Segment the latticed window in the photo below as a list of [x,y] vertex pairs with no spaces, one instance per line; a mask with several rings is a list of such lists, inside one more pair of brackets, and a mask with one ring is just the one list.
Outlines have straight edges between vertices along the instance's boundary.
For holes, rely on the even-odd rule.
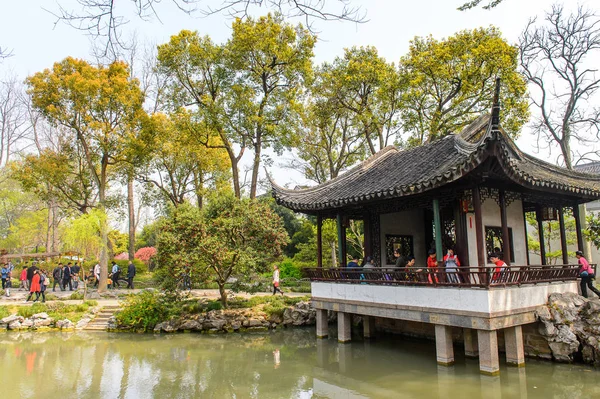
[[[486,249],[487,255],[496,252],[500,252],[502,258],[504,259],[503,248],[502,229],[501,227],[487,226],[485,228]],[[509,242],[511,255],[510,258],[510,262],[515,262],[513,242],[512,228],[508,228],[509,234]]]
[[394,250],[398,250],[402,256],[414,255],[413,236],[411,235],[386,235],[386,265],[394,265],[395,263]]

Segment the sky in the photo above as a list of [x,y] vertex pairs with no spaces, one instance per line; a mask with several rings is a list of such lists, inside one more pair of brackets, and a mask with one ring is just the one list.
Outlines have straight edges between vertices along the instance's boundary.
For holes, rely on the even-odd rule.
[[[516,43],[521,32],[530,18],[543,15],[553,4],[553,0],[507,0],[490,11],[479,9],[462,12],[455,9],[466,0],[353,0],[352,4],[360,7],[366,14],[367,22],[361,24],[333,21],[315,23],[314,27],[319,33],[319,39],[315,49],[315,62],[331,61],[348,47],[372,45],[378,49],[379,54],[391,62],[397,62],[408,49],[409,41],[416,36],[431,35],[437,39],[449,36],[461,30],[494,25],[500,29],[509,43]],[[77,8],[76,0],[2,0],[2,22],[0,26],[0,47],[11,49],[14,55],[0,63],[0,79],[11,72],[22,78],[46,68],[68,56],[92,59],[90,39],[84,33],[62,23],[55,24],[56,19],[48,10],[57,12],[57,1],[66,8]],[[203,35],[209,35],[217,42],[225,41],[230,35],[231,18],[221,14],[204,17],[197,13],[195,18],[182,13],[169,1],[162,1],[158,6],[160,21],[155,18],[145,21],[139,20],[131,11],[130,1],[116,0],[117,7],[123,7],[131,22],[123,29],[126,36],[135,32],[139,40],[159,44],[163,43],[183,29],[197,30]],[[270,171],[279,184],[293,186],[306,183],[301,174],[281,167],[281,158],[277,158]],[[524,151],[552,161],[557,154],[535,154],[535,139],[525,128],[517,143]],[[565,9],[573,8],[580,4],[594,9],[592,1],[565,0]],[[218,5],[221,0],[206,0],[207,4]],[[265,14],[267,9],[258,9],[253,14]],[[285,154],[283,158],[290,158],[292,154]],[[250,164],[250,153],[245,161]]]

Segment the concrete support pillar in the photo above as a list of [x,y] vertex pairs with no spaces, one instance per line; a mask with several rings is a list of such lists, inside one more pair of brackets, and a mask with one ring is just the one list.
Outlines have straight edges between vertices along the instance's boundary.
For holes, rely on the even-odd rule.
[[316,309],[316,332],[317,338],[328,338],[328,311],[323,309]]
[[507,364],[513,366],[522,367],[525,365],[524,346],[523,341],[522,326],[513,326],[515,327],[506,328],[504,331],[505,342],[506,358]]
[[478,345],[477,334],[475,330],[463,328],[464,343],[465,351],[465,356],[473,358],[478,357]]
[[371,316],[363,316],[363,326],[364,338],[370,338],[374,337],[375,331],[375,321],[373,317]]
[[487,375],[495,375],[499,374],[499,365],[498,348],[497,335],[496,331],[477,330],[478,336],[479,359],[480,365],[480,373]]
[[351,341],[351,314],[342,312],[338,312],[338,342],[343,343]]
[[454,355],[452,337],[451,332],[451,328],[448,326],[439,325],[435,325],[436,350],[437,354],[437,364],[447,366],[454,364]]
[[327,367],[329,363],[329,341],[325,340],[317,340],[316,342],[317,356],[317,363],[319,367]]

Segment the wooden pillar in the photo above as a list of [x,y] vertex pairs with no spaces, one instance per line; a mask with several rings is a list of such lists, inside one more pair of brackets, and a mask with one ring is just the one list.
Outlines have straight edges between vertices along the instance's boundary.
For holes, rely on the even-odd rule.
[[524,211],[523,212],[524,229],[525,237],[526,259],[527,265],[530,265],[530,258],[528,242],[528,238],[527,221],[527,213],[528,212]]
[[435,245],[437,261],[442,263],[443,259],[442,238],[442,231],[441,222],[439,200],[434,198],[433,203],[433,214],[435,230]]
[[583,240],[582,229],[582,225],[580,209],[578,204],[573,204],[573,215],[575,219],[576,226],[577,244],[578,248],[577,249],[581,251],[585,251],[585,244]]
[[541,264],[543,265],[547,265],[545,247],[544,235],[542,215],[540,205],[536,206],[536,217],[538,225],[538,235],[540,244],[540,248]]
[[567,244],[566,231],[564,217],[564,207],[559,207],[558,211],[559,215],[560,237],[561,244],[562,260],[564,265],[567,265],[569,262],[568,249]]
[[510,265],[511,254],[510,249],[510,238],[508,226],[507,221],[507,214],[506,195],[505,190],[501,189],[499,192],[499,198],[501,218],[501,224],[503,247],[502,249],[503,253],[503,260],[509,267]]
[[340,267],[346,267],[347,260],[346,242],[346,229],[343,222],[341,214],[338,214],[337,217],[338,242],[338,254],[339,260],[338,260]]
[[317,266],[318,268],[322,268],[323,264],[322,263],[322,257],[323,253],[322,246],[322,218],[321,214],[318,214],[317,217]]
[[475,216],[476,239],[477,247],[477,252],[478,266],[480,271],[484,271],[486,263],[485,247],[484,243],[483,234],[483,224],[482,215],[481,200],[478,186],[472,189],[473,204]]

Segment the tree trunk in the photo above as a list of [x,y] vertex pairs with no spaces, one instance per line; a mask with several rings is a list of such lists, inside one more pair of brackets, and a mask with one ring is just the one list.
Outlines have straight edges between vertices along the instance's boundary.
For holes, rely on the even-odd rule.
[[251,184],[250,195],[250,199],[256,199],[257,185],[260,165],[261,145],[261,141],[259,137],[254,148],[254,158],[252,172]]
[[198,170],[194,170],[194,189],[197,200],[197,205],[199,209],[202,209],[203,205],[203,192],[204,178],[203,173],[198,173]]
[[220,301],[224,309],[227,308],[227,295],[225,289],[225,282],[219,282],[221,281],[217,282],[219,289],[220,297]]
[[337,263],[336,252],[335,242],[331,241],[330,243],[331,249],[332,267],[336,267]]
[[239,200],[241,197],[241,188],[239,180],[239,178],[238,161],[236,157],[231,155],[233,154],[231,152],[230,157],[232,173],[232,177],[234,188],[234,194]]
[[[52,201],[49,201],[48,204],[47,231],[46,229],[46,252],[52,252],[51,248],[53,245],[53,238],[52,234],[54,222],[53,217]],[[51,260],[48,258],[46,258],[46,262],[47,261]]]
[[129,261],[133,261],[135,253],[135,220],[134,197],[134,183],[133,176],[130,174],[128,177],[127,187],[128,191],[127,201],[128,205],[128,222],[129,228],[128,230],[129,236],[128,255]]

